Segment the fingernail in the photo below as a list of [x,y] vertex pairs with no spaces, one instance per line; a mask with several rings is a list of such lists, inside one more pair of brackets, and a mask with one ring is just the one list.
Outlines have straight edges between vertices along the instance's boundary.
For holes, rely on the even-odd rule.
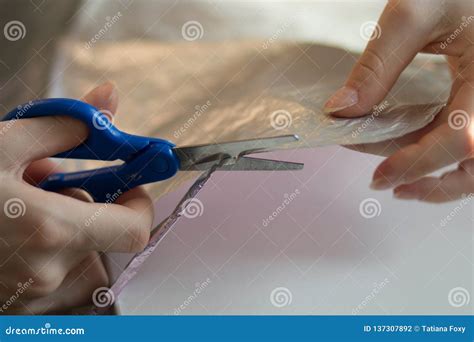
[[382,176],[381,178],[377,178],[373,179],[370,185],[370,188],[373,190],[383,190],[388,189],[391,187],[391,183],[384,178]]
[[112,97],[116,96],[116,87],[114,82],[110,81],[107,81],[98,86],[102,91],[110,93],[109,94],[109,99],[114,98]]
[[394,197],[398,198],[399,199],[404,199],[408,200],[413,199],[417,199],[418,197],[416,193],[412,191],[408,191],[400,189],[395,189],[394,192]]
[[97,102],[99,102],[95,105],[101,109],[105,109],[109,108],[112,103],[117,100],[118,94],[117,89],[114,83],[110,81],[107,81],[100,85],[98,88],[101,95],[97,96]]
[[118,94],[117,87],[116,88],[115,83],[110,82],[112,89],[109,96],[108,101],[109,99],[109,103],[111,103],[117,99],[118,98]]
[[324,113],[333,113],[352,106],[358,103],[358,94],[356,90],[350,87],[344,86],[335,92],[329,99],[326,103],[324,107]]

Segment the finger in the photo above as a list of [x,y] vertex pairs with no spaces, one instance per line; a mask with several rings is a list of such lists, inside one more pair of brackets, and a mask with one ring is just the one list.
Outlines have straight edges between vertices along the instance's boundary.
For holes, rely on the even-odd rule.
[[[467,83],[458,93],[450,108],[447,108],[441,115],[447,118],[448,123],[445,123],[435,128],[424,136],[416,143],[404,147],[380,164],[378,168],[376,169],[371,187],[377,190],[387,189],[403,183],[411,183],[422,177],[443,167],[468,158],[472,156],[473,150],[472,138],[470,136],[471,126],[467,123],[472,122],[474,110],[474,105],[472,102],[472,90]],[[456,126],[458,118],[467,124],[463,126]]]
[[113,82],[108,81],[100,85],[92,90],[83,97],[82,96],[81,100],[92,105],[100,110],[105,110],[111,114],[115,114],[117,110],[118,104],[118,92],[116,87]]
[[433,177],[425,177],[413,183],[398,186],[394,190],[395,197],[402,199],[414,199],[422,201],[436,203],[452,201],[468,196],[474,192],[474,159],[469,159],[460,165],[459,169],[444,174],[441,178]]
[[369,143],[353,145],[343,145],[347,148],[355,151],[382,156],[387,156],[391,155],[399,150],[404,147],[415,143],[421,139],[430,130],[437,126],[435,122],[417,131],[413,132],[401,137],[394,139],[387,140],[375,143]]
[[94,250],[106,252],[124,252],[128,253],[142,251],[148,242],[152,223],[153,223],[153,205],[151,200],[142,188],[135,188],[122,195],[117,203],[106,205],[97,203],[84,206],[79,210],[74,222],[82,222],[81,231],[79,242],[79,249],[86,250]]
[[21,198],[28,198],[26,215],[19,218],[19,224],[28,224],[34,216],[40,240],[29,242],[52,250],[96,251],[109,252],[137,252],[142,250],[148,242],[153,219],[153,208],[152,201],[143,193],[143,189],[134,189],[124,194],[124,198],[118,204],[112,203],[89,203],[56,193],[25,185]]
[[427,43],[430,31],[428,25],[420,25],[420,20],[425,20],[420,14],[416,15],[407,2],[392,2],[387,5],[382,14],[371,38],[364,52],[353,68],[344,86],[335,93],[325,104],[325,112],[344,117],[353,117],[367,114],[374,106],[383,100],[398,78],[400,74],[416,55]]
[[51,160],[47,159],[40,159],[42,160],[35,161],[28,166],[23,176],[24,180],[30,184],[37,186],[40,183],[53,173],[61,172],[60,166],[55,162]]
[[402,148],[412,144],[415,144],[423,138],[423,137],[436,128],[446,123],[446,115],[444,116],[440,114],[436,116],[434,120],[426,126],[418,130],[397,138],[383,141],[375,143],[371,143],[352,145],[345,145],[344,147],[355,151],[377,155],[387,157],[397,152]]
[[58,289],[49,295],[41,298],[36,299],[28,304],[28,309],[35,313],[41,313],[41,308],[48,307],[48,313],[63,314],[71,314],[71,308],[78,308],[84,305],[92,304],[92,294],[97,287],[108,286],[108,276],[98,253],[91,252],[75,267],[67,274]]
[[[55,173],[62,172],[62,169],[59,164],[49,159],[42,159],[37,161],[36,161],[29,165],[24,174],[23,179],[29,184],[37,186],[49,176]],[[66,188],[58,191],[59,193],[84,201],[89,202],[93,202],[92,197],[85,191],[81,189],[75,188]]]
[[[88,130],[85,124],[77,120],[68,117],[54,116],[28,119],[23,119],[15,121],[13,126],[2,137],[2,150],[5,154],[0,159],[2,163],[6,163],[7,167],[16,168],[23,174],[23,170],[33,161],[48,157],[67,150],[81,143],[88,136]],[[106,83],[91,91],[84,99],[94,106],[97,106],[110,111],[115,110],[117,103],[117,94],[114,86],[110,83]]]

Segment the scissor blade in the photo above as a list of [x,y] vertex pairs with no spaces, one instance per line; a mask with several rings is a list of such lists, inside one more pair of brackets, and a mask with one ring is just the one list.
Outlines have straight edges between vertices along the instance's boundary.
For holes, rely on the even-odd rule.
[[283,145],[292,143],[300,139],[295,135],[286,135],[282,136],[254,139],[220,143],[173,148],[180,160],[181,166],[181,170],[196,170],[196,164],[210,165],[210,163],[220,158],[224,157],[229,159],[228,165],[233,164],[243,156],[248,154],[266,152],[281,148]]
[[[241,157],[234,163],[224,164],[216,170],[223,171],[277,171],[300,170],[305,166],[301,163],[264,159],[248,157]],[[190,171],[201,170],[206,170],[216,163],[214,162],[209,162],[205,163],[201,163],[192,165],[191,167],[186,170]]]

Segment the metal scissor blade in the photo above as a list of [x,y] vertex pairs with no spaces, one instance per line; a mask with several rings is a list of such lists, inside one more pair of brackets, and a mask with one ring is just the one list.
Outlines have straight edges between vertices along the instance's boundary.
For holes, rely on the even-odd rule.
[[[240,157],[235,163],[225,164],[217,168],[217,170],[222,171],[278,171],[299,170],[303,169],[304,165],[305,164],[299,163],[266,159],[247,157]],[[206,170],[216,163],[214,162],[208,162],[191,165],[191,167],[186,170],[190,171],[201,170]]]
[[285,135],[283,136],[254,139],[220,143],[173,148],[180,160],[181,165],[180,170],[196,170],[196,164],[210,165],[211,162],[223,157],[228,159],[225,165],[233,165],[243,156],[248,154],[265,152],[280,149],[283,145],[292,143],[299,140],[298,135]]

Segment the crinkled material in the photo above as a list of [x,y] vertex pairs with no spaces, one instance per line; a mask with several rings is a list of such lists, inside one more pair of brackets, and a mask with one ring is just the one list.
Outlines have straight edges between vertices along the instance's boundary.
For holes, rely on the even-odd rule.
[[[343,84],[357,56],[341,49],[314,44],[249,41],[157,43],[146,42],[99,42],[87,49],[83,43],[68,43],[63,45],[67,62],[67,71],[63,85],[65,96],[80,97],[103,78],[115,81],[121,97],[116,124],[121,130],[136,134],[154,136],[170,140],[179,146],[291,134],[298,134],[301,140],[299,144],[286,147],[315,147],[336,144],[355,144],[376,142],[395,138],[425,127],[442,108],[448,96],[450,84],[449,73],[445,67],[429,60],[414,62],[402,75],[388,96],[365,117],[350,119],[339,119],[322,113],[323,104],[331,94]],[[151,185],[155,198],[176,188],[178,184],[196,175],[192,172],[182,172],[170,180]],[[96,161],[75,166],[82,168],[100,166]]]

